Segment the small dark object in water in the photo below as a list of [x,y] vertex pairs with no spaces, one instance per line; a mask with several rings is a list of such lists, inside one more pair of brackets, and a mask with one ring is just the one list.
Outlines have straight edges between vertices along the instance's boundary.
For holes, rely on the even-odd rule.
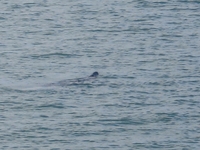
[[93,72],[93,74],[89,76],[92,77],[96,77],[100,74],[97,72]]
[[97,72],[93,72],[93,74],[87,77],[83,78],[70,79],[64,80],[54,83],[47,84],[44,86],[60,86],[75,85],[80,84],[84,82],[85,81],[87,81],[97,78],[97,76],[100,74]]

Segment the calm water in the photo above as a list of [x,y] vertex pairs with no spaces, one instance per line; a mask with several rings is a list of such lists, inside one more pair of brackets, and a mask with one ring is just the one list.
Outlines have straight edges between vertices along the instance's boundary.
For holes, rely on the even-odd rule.
[[[0,5],[0,115],[0,150],[16,149],[37,150],[43,149],[56,150],[76,150],[80,149],[87,150],[99,150],[103,149],[128,150],[142,149],[152,150],[156,149],[163,150],[199,150],[200,144],[200,40],[200,0],[183,0],[171,1],[167,0],[125,1],[116,1],[112,0],[106,1],[75,1],[69,0],[65,1],[57,0],[12,1],[1,0]],[[72,79],[87,76],[97,70],[100,74],[98,79],[68,86],[44,87],[42,85],[66,79]]]

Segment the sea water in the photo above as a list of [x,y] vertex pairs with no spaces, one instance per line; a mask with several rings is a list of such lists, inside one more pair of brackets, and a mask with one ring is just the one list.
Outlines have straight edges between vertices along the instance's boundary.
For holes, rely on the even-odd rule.
[[[145,150],[199,150],[200,146],[200,13],[200,0],[179,0],[175,1],[163,0],[154,0],[138,1],[134,0],[120,1],[116,0],[103,1],[79,0],[75,1],[47,0],[10,1],[2,0],[0,4],[0,136],[0,150],[16,149],[33,150],[47,149],[52,150],[114,150]],[[93,71],[98,71],[100,75],[97,79],[79,84],[72,84],[68,86],[53,86],[47,87],[43,85],[63,80],[80,78],[89,76]]]

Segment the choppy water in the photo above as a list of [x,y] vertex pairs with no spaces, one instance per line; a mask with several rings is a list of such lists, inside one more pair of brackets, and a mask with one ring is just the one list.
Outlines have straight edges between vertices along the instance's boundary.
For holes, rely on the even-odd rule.
[[[16,149],[37,150],[43,149],[60,150],[82,149],[86,150],[109,149],[130,150],[137,149],[198,150],[200,146],[200,37],[200,0],[183,0],[171,1],[167,0],[127,1],[116,1],[112,0],[106,1],[63,1],[59,0],[27,1],[10,1],[2,0],[0,4],[0,113],[0,150]],[[41,85],[65,79],[73,79],[90,75],[94,71],[101,73],[98,79],[94,81],[62,87],[42,87]]]

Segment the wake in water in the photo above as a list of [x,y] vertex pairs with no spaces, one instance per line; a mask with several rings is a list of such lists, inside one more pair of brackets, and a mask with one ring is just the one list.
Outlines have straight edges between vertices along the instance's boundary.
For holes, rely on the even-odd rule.
[[17,83],[13,81],[7,82],[3,81],[5,82],[0,83],[1,87],[0,89],[12,91],[30,91],[41,90],[45,90],[50,88],[50,89],[56,86],[61,87],[66,87],[72,85],[79,85],[84,83],[85,82],[89,82],[97,78],[99,74],[98,72],[94,72],[94,73],[87,77],[82,78],[70,79],[62,80],[57,82],[46,84],[41,85],[37,84],[38,85],[34,86],[35,85],[34,83],[29,81],[28,84],[21,81]]

